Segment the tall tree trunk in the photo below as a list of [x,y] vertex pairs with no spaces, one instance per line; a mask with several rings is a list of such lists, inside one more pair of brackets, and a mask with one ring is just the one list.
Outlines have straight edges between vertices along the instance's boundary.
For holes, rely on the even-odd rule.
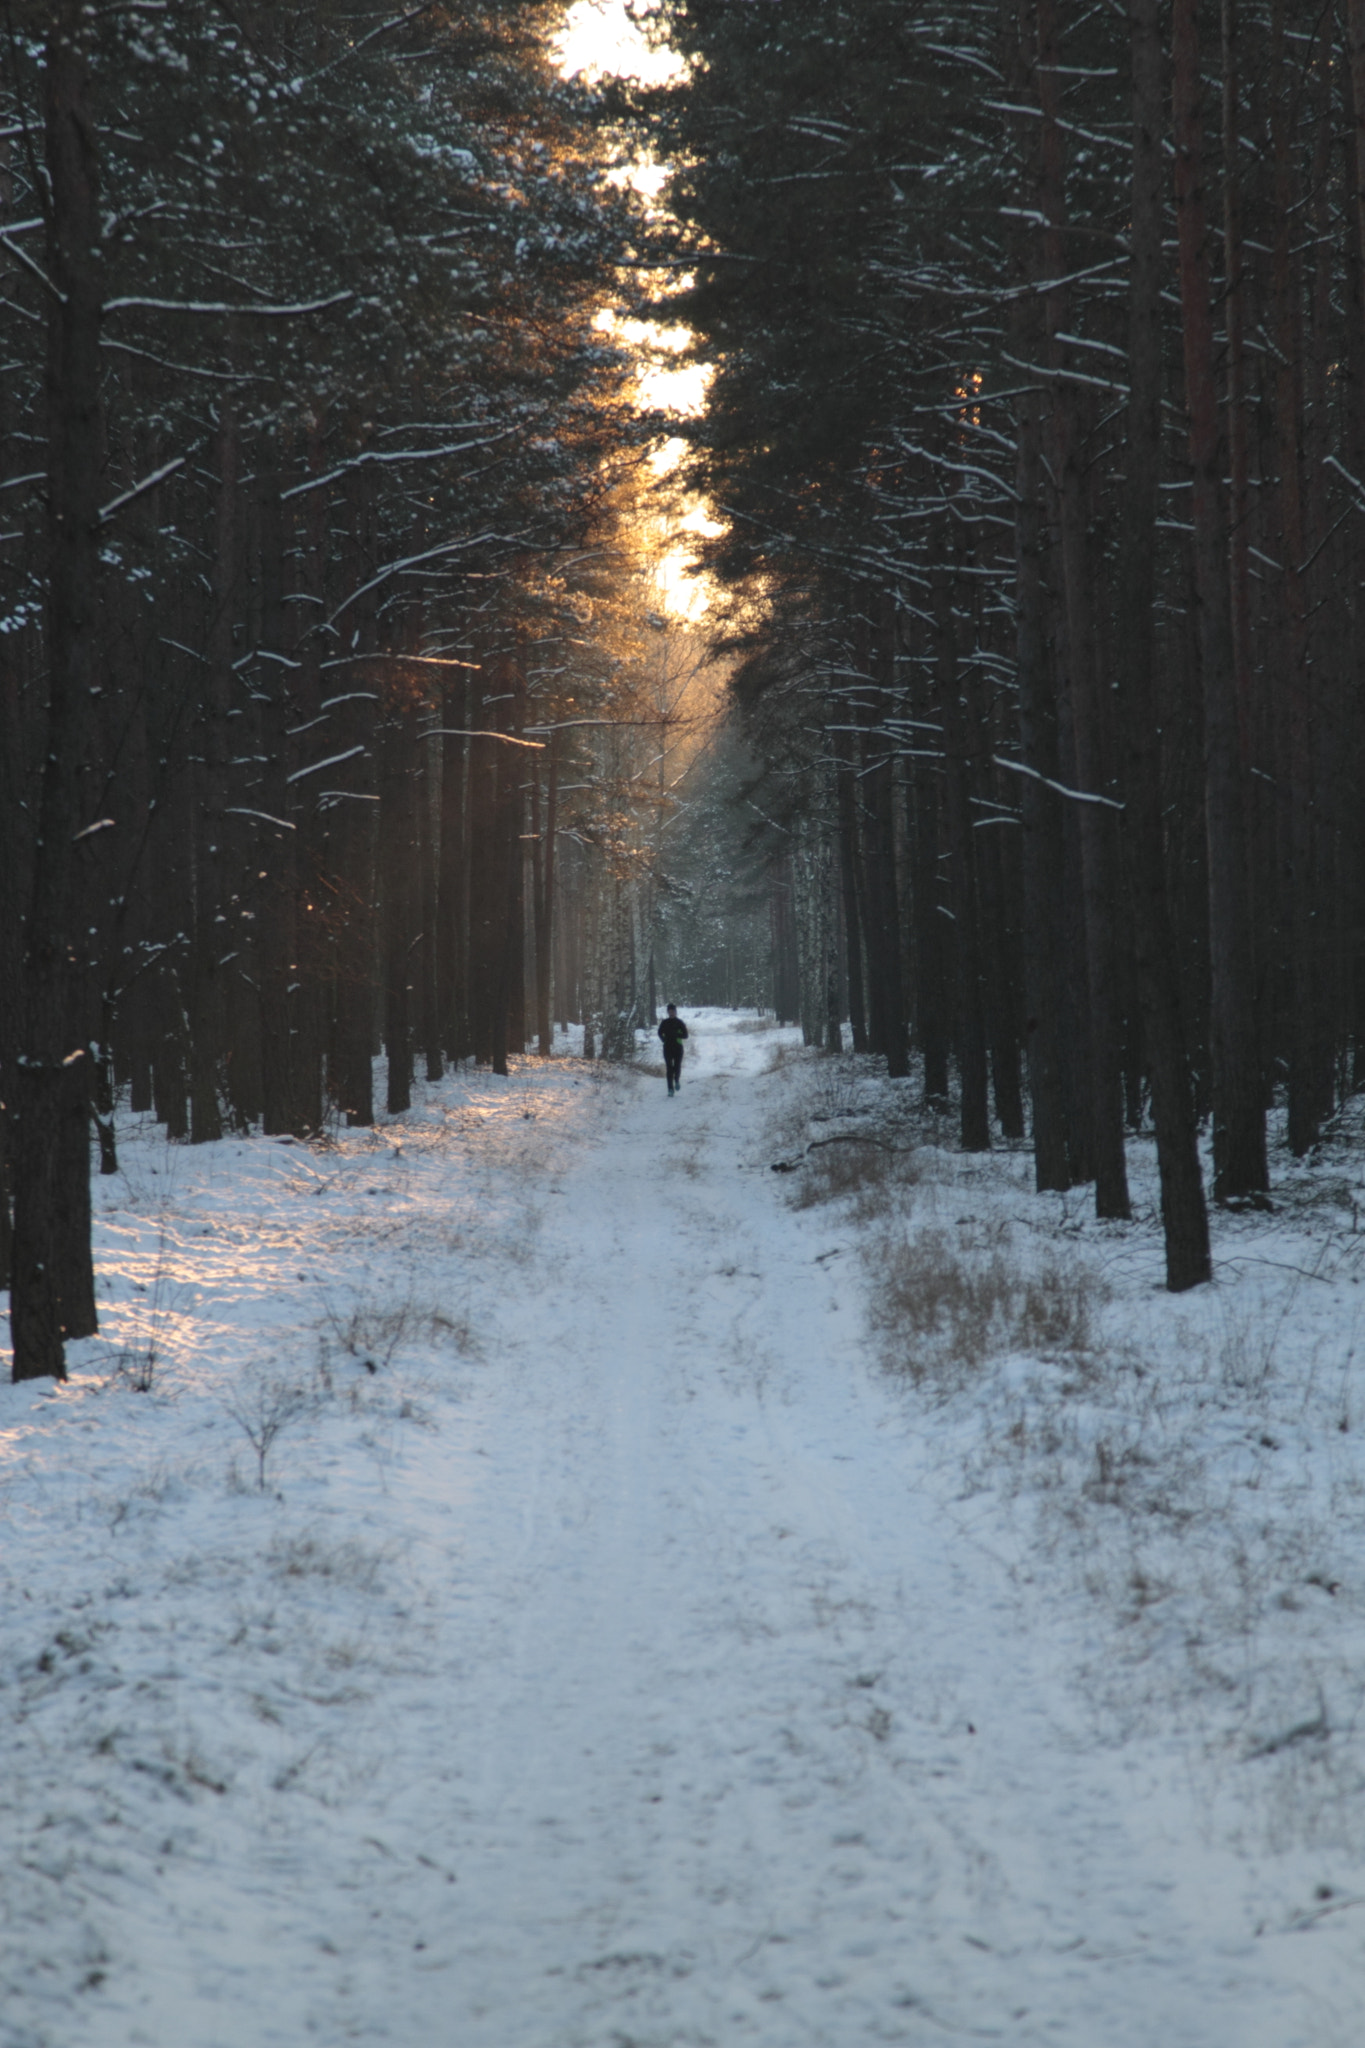
[[[1245,779],[1257,754],[1258,726],[1265,720],[1264,688],[1258,694],[1253,642],[1251,561],[1254,527],[1268,494],[1253,492],[1251,482],[1251,394],[1248,378],[1246,332],[1250,286],[1243,223],[1243,181],[1246,163],[1239,119],[1241,97],[1239,0],[1220,0],[1222,59],[1223,255],[1224,322],[1227,336],[1227,416],[1229,618],[1241,764]],[[1272,901],[1278,881],[1274,823],[1274,794],[1265,783],[1245,782],[1245,826],[1250,898],[1255,903]],[[1258,992],[1264,990],[1273,967],[1273,936],[1264,917],[1252,920],[1252,972]],[[1255,1056],[1259,1072],[1266,1072],[1277,1048],[1275,1004],[1258,1000]]]
[[[468,895],[469,942],[467,996],[471,1052],[479,1064],[490,1064],[494,1056],[494,1018],[503,869],[498,857],[501,802],[500,777],[504,749],[494,738],[476,737],[469,741],[468,828],[469,864]],[[488,707],[480,701],[477,725],[492,727]],[[476,693],[476,702],[489,695],[486,687]]]
[[[193,908],[191,885],[194,840],[193,789],[189,737],[181,721],[167,716],[155,738],[161,794],[156,811],[155,855],[151,887],[153,929],[163,933],[184,933],[192,930]],[[186,964],[183,950],[166,950],[149,974],[149,1006],[152,1024],[152,1074],[154,1111],[169,1140],[177,1142],[189,1136],[188,1073],[189,1066],[184,991]]]
[[[1064,1051],[1064,1081],[1067,1091],[1068,1164],[1072,1184],[1083,1185],[1095,1181],[1092,1130],[1092,1036],[1090,1024],[1088,955],[1079,813],[1083,806],[1065,799],[1059,803],[1064,866],[1060,911],[1064,932],[1062,964],[1065,994],[1063,1017]],[[1058,572],[1055,586],[1049,592],[1049,652],[1052,668],[1052,697],[1056,705],[1059,780],[1068,790],[1079,785],[1070,684],[1067,618],[1057,548],[1052,559]]]
[[[521,744],[505,748],[510,757],[508,792],[511,810],[507,826],[511,841],[508,860],[510,880],[506,966],[508,982],[507,1009],[507,1049],[519,1056],[525,1052],[527,1034],[526,997],[526,917],[525,890],[527,865],[525,854],[527,749]],[[512,699],[508,708],[510,733],[519,739],[525,735],[529,698],[526,642],[519,634],[514,658]]]
[[[324,969],[328,940],[323,904],[323,816],[312,777],[291,786],[292,808],[281,814],[296,825],[292,854],[296,889],[295,928],[296,987],[292,1009],[292,1069],[294,1129],[305,1134],[320,1130],[324,1115],[326,992]],[[287,606],[286,640],[294,664],[289,672],[294,720],[292,767],[306,766],[314,756],[300,757],[300,743],[307,745],[322,716],[323,636],[312,630],[326,602],[330,515],[327,492],[314,487],[295,526],[296,601]],[[304,452],[305,476],[315,483],[325,470],[325,441],[321,419],[316,415],[308,422]]]
[[868,683],[859,692],[859,715],[863,730],[862,813],[863,935],[866,946],[871,1049],[886,1056],[889,1076],[900,1077],[908,1073],[908,1041],[900,960],[900,928],[892,801],[891,744],[882,721],[894,709],[894,604],[889,593],[868,589],[855,593],[855,664]]
[[[1089,422],[1076,385],[1062,373],[1069,297],[1060,282],[1048,294],[1049,340],[1054,371],[1051,420],[1067,622],[1067,645],[1077,775],[1086,794],[1102,794],[1107,777],[1107,742],[1093,602],[1097,563],[1090,533],[1089,468],[1084,449]],[[1125,1219],[1131,1214],[1123,1139],[1122,1024],[1117,953],[1117,848],[1113,811],[1098,802],[1085,802],[1079,815],[1083,917],[1085,925],[1091,1085],[1091,1137],[1097,1216]],[[1054,280],[1064,277],[1065,194],[1060,107],[1060,35],[1056,0],[1038,0],[1038,91],[1042,114],[1041,192],[1048,266]]]
[[[1245,313],[1246,286],[1241,215],[1240,150],[1238,116],[1238,0],[1221,0],[1223,182],[1225,317],[1227,337],[1227,404],[1230,493],[1229,512],[1229,597],[1233,663],[1242,750],[1245,760],[1251,724],[1252,650],[1250,606],[1250,494],[1246,380]],[[1147,162],[1143,172],[1150,176],[1154,163]]]
[[410,1109],[413,1074],[413,1019],[412,980],[417,933],[414,913],[417,855],[415,754],[418,744],[415,728],[416,710],[403,683],[390,699],[383,730],[380,820],[385,1015],[384,1033],[387,1058],[387,1112],[396,1115]]
[[1317,884],[1314,676],[1309,657],[1308,605],[1304,565],[1307,554],[1302,475],[1302,339],[1300,263],[1290,241],[1302,232],[1292,144],[1299,104],[1297,56],[1292,70],[1286,54],[1286,24],[1283,0],[1277,0],[1272,12],[1271,128],[1275,195],[1271,310],[1276,352],[1274,401],[1278,519],[1285,657],[1281,683],[1287,723],[1289,798],[1291,1004],[1287,1134],[1293,1155],[1301,1158],[1318,1140],[1324,1107],[1318,1056],[1322,1035],[1322,917]]
[[463,673],[458,682],[446,685],[443,695],[443,732],[441,744],[441,800],[436,943],[437,1006],[444,1050],[452,1060],[463,1060],[469,1053],[466,994],[468,958],[468,906],[466,836],[466,778],[468,710],[468,682]]
[[[518,964],[512,949],[524,947],[521,911],[522,750],[502,737],[471,741],[472,762],[478,763],[479,811],[471,811],[471,1005],[476,1019],[475,1056],[488,1062],[497,1075],[508,1073],[509,1031],[518,979]],[[484,670],[492,687],[484,689],[482,721],[493,734],[508,734],[518,721],[518,654],[508,649]],[[476,779],[471,767],[471,799]]]
[[[1344,229],[1347,463],[1356,480],[1365,480],[1365,0],[1348,0],[1349,63],[1344,67],[1346,203]],[[1349,953],[1347,966],[1352,1038],[1351,1086],[1356,1092],[1365,1086],[1365,817],[1352,816],[1349,843],[1351,881],[1348,898]],[[1341,765],[1347,788],[1359,788],[1365,766],[1365,736],[1356,720]],[[1357,577],[1351,591],[1351,625],[1354,650],[1365,642],[1365,594]],[[1352,546],[1358,547],[1363,507],[1358,499],[1351,525]]]
[[261,808],[281,824],[272,827],[263,820],[248,821],[261,826],[262,880],[258,926],[264,1132],[268,1134],[299,1133],[296,1111],[294,1014],[298,980],[296,830],[290,830],[287,770],[291,705],[290,670],[284,648],[284,538],[278,450],[274,434],[268,434],[258,452],[256,488],[259,621],[257,631],[255,693],[264,766],[261,784]]
[[[438,913],[438,853],[433,795],[437,794],[438,758],[433,739],[424,732],[420,738],[416,767],[417,853],[419,864],[419,911],[420,933],[415,952],[415,979],[418,992],[418,1028],[425,1061],[427,1082],[440,1082],[444,1073],[436,980],[436,932]],[[430,724],[429,715],[423,710],[423,724]]]
[[[903,974],[902,893],[897,855],[894,755],[889,740],[881,743],[882,757],[869,777],[868,799],[878,846],[878,906],[886,992],[888,1076],[895,1079],[909,1074],[908,1014]],[[877,593],[875,623],[876,674],[884,716],[891,717],[898,708],[897,665],[897,605],[894,591],[885,586]]]
[[[556,843],[558,828],[558,734],[553,729],[549,735],[544,829],[540,867],[539,912],[537,935],[537,1037],[539,1053],[547,1058],[553,1051],[553,1024],[552,1011],[555,922]],[[653,980],[654,960],[650,954],[650,1004],[653,1015],[655,999]]]
[[47,407],[48,473],[47,703],[44,761],[24,959],[24,1040],[17,1074],[11,1304],[14,1380],[65,1375],[64,1339],[90,1335],[97,1329],[90,1241],[90,1191],[84,953],[84,861],[98,856],[76,843],[88,820],[82,817],[90,710],[98,672],[97,619],[102,271],[95,135],[87,98],[86,9],[81,0],[56,0],[47,31],[44,79],[48,275],[56,288],[48,307]]
[[959,674],[951,576],[940,555],[932,570],[939,691],[944,731],[946,805],[957,963],[961,1141],[964,1152],[978,1152],[990,1149],[987,1047],[975,840],[971,819],[969,748],[966,713]]
[[0,1105],[0,1288],[8,1290],[11,1284],[13,1236],[13,1193],[10,1155],[11,1143],[11,1121],[7,1105]]
[[[1016,460],[1015,491],[1016,654],[1021,754],[1030,774],[1020,778],[1025,1035],[1032,1113],[1035,1189],[1063,1192],[1072,1184],[1063,1037],[1067,1007],[1063,916],[1065,859],[1061,802],[1047,784],[1058,779],[1057,711],[1047,644],[1043,557],[1042,398],[1035,388],[1024,388],[1015,402]],[[1025,227],[1017,235],[1016,295],[1012,303],[1011,338],[1019,359],[1038,363],[1042,353],[1042,325],[1037,295],[1022,288],[1035,282],[1038,265],[1028,257]],[[1032,179],[1021,195],[1023,206],[1038,210],[1037,146],[1027,125],[1018,137],[1025,161],[1033,164]],[[1032,0],[1021,0],[1025,31],[1016,54],[1020,98],[1033,53],[1028,31]]]
[[1343,949],[1350,877],[1341,827],[1345,807],[1352,802],[1353,784],[1341,772],[1356,724],[1349,605],[1338,600],[1335,587],[1343,563],[1333,543],[1328,503],[1329,461],[1340,433],[1332,408],[1342,350],[1333,307],[1340,281],[1336,244],[1336,145],[1333,97],[1336,28],[1329,10],[1318,18],[1309,100],[1313,144],[1310,175],[1312,245],[1302,381],[1305,557],[1301,571],[1310,626],[1309,662],[1313,682],[1315,907],[1319,930],[1317,954],[1318,1026],[1313,1046],[1317,1110],[1320,1123],[1332,1115],[1336,1102],[1337,1053],[1345,1038]]
[[835,770],[839,835],[839,864],[847,980],[847,997],[853,1052],[860,1054],[869,1051],[864,984],[864,951],[862,942],[858,878],[859,862],[855,780],[850,757],[854,737],[846,732],[838,735],[838,762]]
[[0,1289],[9,1289],[11,1273],[13,1197],[12,1156],[16,1060],[23,1047],[22,982],[24,925],[30,897],[22,791],[27,780],[20,709],[19,665],[10,651],[9,635],[0,637]]
[[1204,187],[1204,134],[1198,36],[1198,0],[1172,0],[1174,175],[1185,376],[1193,486],[1192,510],[1205,738],[1206,826],[1209,864],[1210,1016],[1215,1197],[1220,1200],[1263,1195],[1268,1187],[1263,1089],[1257,1058],[1254,960],[1243,776],[1229,598],[1228,531],[1222,488],[1223,456],[1218,426],[1208,227]]
[[[335,945],[333,1093],[350,1127],[370,1127],[374,1121],[373,1068],[377,963],[376,890],[379,798],[375,754],[378,698],[384,687],[388,664],[357,664],[342,672],[347,679],[336,706],[338,751],[348,755],[335,778],[342,786],[331,800],[329,839],[339,907],[338,930]],[[347,596],[364,589],[375,562],[373,472],[357,468],[347,480],[348,520],[342,575]],[[376,625],[373,596],[366,592],[349,609],[351,655],[363,656],[375,653]]]
[[979,836],[977,865],[984,931],[984,954],[993,963],[985,985],[992,1091],[996,1118],[1003,1136],[1012,1142],[1025,1136],[1019,1037],[1020,983],[1017,952],[1017,927],[1010,915],[1010,902],[1005,879],[1001,828],[992,828]]
[[930,734],[937,721],[937,663],[921,658],[910,663],[910,709],[918,735],[909,765],[908,794],[911,810],[907,828],[910,851],[910,899],[913,930],[915,1009],[919,1046],[923,1063],[923,1098],[927,1106],[946,1108],[949,1096],[949,1071],[953,1037],[951,928],[939,876],[943,777]]
[[220,962],[225,951],[228,858],[226,773],[227,729],[233,681],[233,626],[237,600],[238,564],[239,437],[231,401],[222,406],[216,437],[215,556],[208,639],[207,675],[199,708],[195,774],[198,785],[195,822],[195,908],[189,972],[190,1006],[190,1130],[192,1143],[212,1142],[222,1135],[218,1082],[224,1043],[225,1007]]
[[1181,1014],[1178,961],[1168,903],[1161,813],[1160,726],[1153,685],[1156,652],[1154,623],[1162,384],[1162,153],[1164,96],[1159,0],[1130,0],[1133,110],[1129,371],[1123,554],[1120,591],[1120,636],[1126,807],[1123,830],[1139,995],[1150,1079],[1161,1189],[1167,1288],[1176,1293],[1211,1278],[1210,1246],[1187,1047]]
[[841,989],[839,966],[839,908],[836,890],[836,847],[830,824],[830,799],[833,793],[827,768],[819,831],[819,882],[821,903],[823,1046],[830,1054],[842,1054],[843,1048]]

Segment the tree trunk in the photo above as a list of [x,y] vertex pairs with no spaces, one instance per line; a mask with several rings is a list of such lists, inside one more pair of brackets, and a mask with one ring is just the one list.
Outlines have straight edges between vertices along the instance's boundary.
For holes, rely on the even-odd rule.
[[[331,799],[329,841],[339,911],[334,948],[334,1048],[332,1092],[350,1127],[370,1127],[374,1121],[373,1066],[377,956],[375,907],[379,800],[375,756],[377,706],[388,664],[353,666],[337,710],[337,750],[348,755],[335,779],[342,786]],[[372,473],[357,468],[348,478],[348,521],[343,583],[348,596],[364,588],[375,558]],[[362,656],[375,652],[376,627],[373,597],[365,595],[351,607],[351,653]]]
[[[1123,1139],[1122,1026],[1117,957],[1117,853],[1114,814],[1105,804],[1083,802],[1078,819],[1086,948],[1091,1088],[1091,1140],[1097,1216],[1122,1220],[1131,1214]],[[1097,563],[1090,536],[1089,477],[1085,448],[1088,419],[1076,385],[1060,374],[1053,382],[1051,417],[1054,473],[1058,500],[1074,744],[1078,779],[1085,793],[1102,794],[1107,777],[1105,716],[1098,672],[1098,651],[1093,602]],[[1060,118],[1059,33],[1055,0],[1038,0],[1038,94],[1043,113],[1041,199],[1048,226],[1045,238],[1050,275],[1061,279],[1066,269],[1062,248],[1065,196]],[[1068,299],[1064,285],[1047,294],[1052,364],[1060,372],[1064,347],[1056,337],[1066,332]]]
[[848,1013],[854,1054],[863,1054],[869,1051],[865,1002],[863,956],[858,883],[858,859],[856,798],[853,768],[847,757],[851,749],[852,735],[839,734],[839,760],[835,771],[839,833],[839,864],[847,980]]
[[96,856],[77,845],[82,815],[90,706],[98,675],[97,617],[102,269],[95,138],[87,99],[86,10],[79,0],[57,0],[45,49],[45,148],[48,179],[47,264],[56,292],[48,307],[47,415],[48,469],[47,707],[44,763],[24,959],[24,1041],[17,1073],[11,1303],[14,1380],[65,1375],[64,1338],[90,1335],[97,1329],[91,1256],[87,1061],[84,1039],[84,861]]
[[[1348,0],[1349,59],[1341,82],[1345,103],[1345,163],[1347,196],[1344,223],[1346,411],[1348,466],[1355,479],[1365,478],[1365,188],[1365,0]],[[1365,1088],[1365,820],[1352,815],[1346,849],[1351,881],[1347,898],[1348,952],[1345,967],[1352,1042],[1351,1090]],[[1347,788],[1359,788],[1365,763],[1365,736],[1356,720],[1340,767]],[[1351,611],[1351,629],[1356,647],[1365,636],[1365,594],[1356,583]],[[1351,525],[1352,545],[1359,546],[1362,506],[1357,502]]]
[[10,1165],[11,1121],[7,1105],[0,1105],[0,1288],[7,1289],[11,1286],[13,1231],[13,1195]]
[[1322,907],[1318,899],[1313,685],[1304,566],[1307,553],[1302,484],[1302,338],[1300,261],[1291,246],[1291,229],[1297,240],[1299,190],[1293,162],[1293,141],[1299,98],[1285,54],[1286,27],[1283,4],[1278,0],[1272,11],[1271,129],[1275,194],[1271,316],[1276,350],[1274,403],[1278,521],[1277,549],[1282,563],[1282,615],[1285,646],[1281,690],[1286,713],[1289,796],[1291,1002],[1287,1133],[1292,1153],[1301,1158],[1318,1141],[1323,1113],[1330,1113],[1330,1099],[1324,1104],[1319,1058],[1322,1029]]
[[237,597],[238,555],[239,440],[231,402],[223,403],[216,440],[215,558],[208,640],[208,667],[198,720],[195,775],[198,786],[195,822],[195,902],[190,971],[190,1110],[192,1143],[212,1142],[223,1134],[217,1081],[223,1045],[225,1007],[219,961],[227,949],[224,876],[228,871],[226,792],[227,727],[233,680],[233,623]]
[[1204,140],[1196,0],[1172,0],[1174,173],[1185,376],[1193,486],[1192,511],[1205,739],[1206,826],[1209,870],[1210,1016],[1215,1197],[1220,1200],[1265,1194],[1268,1186],[1263,1088],[1257,1060],[1254,961],[1243,780],[1229,596],[1228,533],[1222,490],[1224,467],[1219,431],[1203,156]]
[[[1032,1111],[1035,1189],[1064,1192],[1072,1183],[1063,1043],[1066,996],[1063,915],[1065,856],[1060,800],[1045,784],[1058,779],[1057,712],[1047,652],[1043,571],[1042,466],[1042,399],[1035,389],[1025,388],[1015,402],[1016,456],[1016,653],[1021,754],[1030,775],[1020,778],[1019,805],[1021,811],[1025,1041]],[[1011,332],[1015,353],[1024,361],[1041,360],[1041,326],[1037,297],[1020,289],[1014,301]],[[1035,265],[1021,248],[1015,281],[1021,286],[1034,282]],[[1037,152],[1026,129],[1019,138],[1026,159]],[[1036,208],[1038,191],[1027,186],[1021,197],[1025,205]]]
[[1162,198],[1161,155],[1164,127],[1160,0],[1131,0],[1133,127],[1129,374],[1123,557],[1120,590],[1120,631],[1126,807],[1123,830],[1138,987],[1150,1080],[1161,1189],[1167,1288],[1176,1293],[1211,1278],[1210,1245],[1187,1047],[1181,1015],[1178,960],[1168,902],[1161,814],[1160,729],[1153,684],[1156,651],[1154,622],[1162,385]]
[[[436,981],[436,932],[438,913],[438,885],[436,831],[433,798],[438,772],[438,758],[433,739],[424,732],[419,737],[416,767],[417,853],[419,864],[419,911],[420,935],[415,949],[414,976],[418,993],[418,1025],[428,1083],[440,1082],[444,1074]],[[424,710],[423,724],[431,722]]]
[[283,823],[272,827],[263,819],[243,821],[259,829],[260,867],[266,870],[260,886],[258,922],[263,1112],[263,1130],[268,1134],[298,1133],[294,1018],[298,982],[296,832],[289,829],[287,764],[291,701],[290,672],[284,650],[284,540],[278,451],[273,434],[267,434],[257,454],[256,510],[259,617],[257,628],[255,693],[264,768],[261,784],[260,808]]
[[[538,937],[537,993],[538,997],[537,1036],[540,1055],[549,1056],[553,1050],[553,966],[555,950],[556,854],[558,827],[558,733],[552,730],[549,737],[544,834],[541,864],[541,925]],[[655,1002],[653,952],[650,953],[650,1004],[653,1017]]]
[[821,964],[823,985],[824,1049],[831,1054],[843,1054],[841,991],[839,968],[839,907],[836,889],[836,849],[829,823],[829,801],[832,791],[826,782],[819,832],[819,856],[822,917],[823,958]]
[[468,904],[465,829],[466,756],[468,743],[463,733],[470,723],[467,707],[468,683],[463,675],[457,683],[447,685],[443,694],[443,734],[441,742],[441,801],[436,942],[437,1007],[444,1051],[455,1062],[467,1058],[469,1050],[466,995],[468,959]]
[[417,936],[414,913],[417,849],[415,790],[416,712],[404,685],[399,685],[398,701],[390,700],[381,741],[382,765],[380,819],[385,1018],[384,1033],[387,1058],[387,1112],[393,1116],[411,1108],[413,1072],[413,1006],[411,985]]
[[938,712],[934,662],[918,658],[910,663],[910,709],[917,737],[909,765],[908,792],[911,814],[906,824],[910,850],[910,902],[912,919],[916,1025],[923,1066],[923,1099],[926,1105],[945,1109],[949,1096],[949,1070],[953,1039],[951,927],[942,895],[939,870],[943,779],[942,766],[930,735]]
[[974,836],[971,819],[969,752],[966,715],[958,669],[951,580],[947,567],[939,560],[932,570],[937,656],[944,735],[946,804],[957,964],[961,1131],[962,1149],[969,1153],[990,1149],[987,1046],[982,983],[983,976]]
[[[890,1077],[903,1077],[908,1071],[908,1042],[900,961],[900,928],[892,803],[891,744],[880,718],[892,710],[894,694],[894,603],[888,592],[867,590],[855,595],[855,664],[868,683],[858,694],[860,721],[864,728],[863,805],[861,843],[865,915],[862,933],[866,944],[871,1049],[885,1054]],[[861,608],[862,602],[874,608],[870,619]]]
[[[292,854],[296,885],[295,931],[296,989],[292,1010],[293,1127],[301,1133],[316,1133],[323,1126],[326,1073],[325,1031],[327,1015],[326,961],[330,940],[324,894],[324,817],[314,778],[290,785],[291,807],[280,815],[296,824]],[[326,601],[331,515],[326,491],[314,488],[292,531],[297,598],[286,606],[286,639],[293,665],[289,671],[294,719],[292,769],[308,765],[316,756],[301,756],[322,718],[324,639],[313,629]],[[303,472],[309,481],[320,479],[327,462],[321,419],[316,414],[307,425]]]
[[[1235,687],[1239,711],[1239,732],[1245,759],[1251,725],[1252,655],[1250,603],[1250,495],[1245,354],[1245,284],[1239,177],[1228,170],[1241,165],[1238,121],[1237,0],[1221,0],[1223,78],[1222,82],[1225,318],[1227,335],[1227,402],[1230,493],[1229,600]],[[1150,175],[1158,159],[1144,164],[1144,174]]]
[[985,938],[983,951],[993,964],[985,985],[992,1093],[996,1118],[1003,1136],[1013,1142],[1025,1136],[1018,1021],[1020,1001],[1016,922],[1012,920],[1004,870],[1003,828],[992,828],[979,835],[973,827],[973,838],[977,845],[977,867]]
[[[498,968],[497,938],[503,871],[498,858],[501,757],[505,750],[495,739],[476,736],[469,741],[468,837],[469,853],[469,944],[467,996],[471,1052],[478,1063],[487,1064],[493,1060],[495,987]],[[477,724],[491,723],[486,707],[481,704]],[[488,695],[486,689],[477,693],[478,699]]]

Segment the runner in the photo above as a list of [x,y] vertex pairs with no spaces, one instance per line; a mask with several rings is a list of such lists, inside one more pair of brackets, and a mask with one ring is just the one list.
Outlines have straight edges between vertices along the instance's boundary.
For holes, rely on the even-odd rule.
[[658,1036],[663,1043],[665,1064],[669,1095],[676,1093],[680,1087],[680,1079],[685,1041],[689,1036],[687,1025],[678,1017],[675,1003],[668,1003],[666,1016],[658,1025]]

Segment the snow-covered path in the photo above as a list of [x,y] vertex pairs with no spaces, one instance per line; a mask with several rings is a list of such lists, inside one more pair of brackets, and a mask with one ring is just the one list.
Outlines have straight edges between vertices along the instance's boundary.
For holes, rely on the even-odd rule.
[[762,1131],[764,1104],[724,1035],[703,1038],[677,1103],[656,1084],[634,1098],[546,1226],[543,1253],[558,1341],[527,1331],[524,1398],[510,1400],[486,1440],[476,1575],[498,1595],[456,1716],[468,1730],[457,1811],[477,1903],[453,1954],[470,2006],[453,2038],[476,2043],[831,2043],[970,2037],[1031,2041],[1287,2044],[1293,2020],[1210,1939],[1209,1901],[1190,1914],[1175,1842],[1167,1861],[1143,1839],[1141,1784],[1117,1810],[1114,1758],[1089,1751],[1066,1700],[1071,1644],[1032,1638],[1010,1562],[983,1549],[952,1510],[957,1475],[927,1471],[901,1407],[868,1373],[847,1249],[776,1200]]
[[[1203,1843],[1179,1749],[1150,1741],[1118,1749],[1091,1724],[1072,1684],[1090,1616],[1036,1589],[1004,1527],[970,1499],[901,1394],[869,1368],[848,1233],[784,1205],[764,1124],[781,1077],[757,1073],[771,1043],[717,1015],[702,1021],[678,1100],[639,1075],[598,1090],[543,1067],[535,1084],[451,1083],[460,1105],[430,1137],[348,1154],[260,1197],[260,1334],[294,1268],[325,1277],[334,1332],[341,1286],[372,1292],[410,1264],[444,1329],[469,1323],[477,1349],[456,1367],[365,1366],[366,1341],[331,1358],[327,1403],[274,1451],[279,1496],[220,1487],[232,1421],[194,1382],[191,1195],[179,1203],[181,1356],[164,1397],[142,1400],[93,1376],[57,1396],[7,1392],[10,1602],[23,1601],[0,1692],[22,1768],[1,1804],[10,1924],[0,2036],[7,2048],[393,2041],[407,2048],[775,2048],[957,2038],[1110,2048],[1324,2048],[1358,2038],[1343,1955],[1315,1978],[1290,1937],[1253,1938],[1247,1865]],[[16,1554],[45,1515],[68,1522],[62,1553]],[[201,1209],[220,1235],[234,1224],[227,1169]],[[220,1279],[220,1366],[237,1365],[228,1288]],[[297,1358],[319,1322],[312,1300],[280,1343]]]

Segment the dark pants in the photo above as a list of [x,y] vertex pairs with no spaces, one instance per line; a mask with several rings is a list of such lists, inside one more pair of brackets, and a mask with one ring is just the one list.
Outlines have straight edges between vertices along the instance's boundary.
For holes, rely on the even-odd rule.
[[671,1046],[666,1045],[664,1049],[665,1066],[669,1093],[673,1093],[680,1084],[681,1069],[683,1058],[683,1049],[681,1045]]

